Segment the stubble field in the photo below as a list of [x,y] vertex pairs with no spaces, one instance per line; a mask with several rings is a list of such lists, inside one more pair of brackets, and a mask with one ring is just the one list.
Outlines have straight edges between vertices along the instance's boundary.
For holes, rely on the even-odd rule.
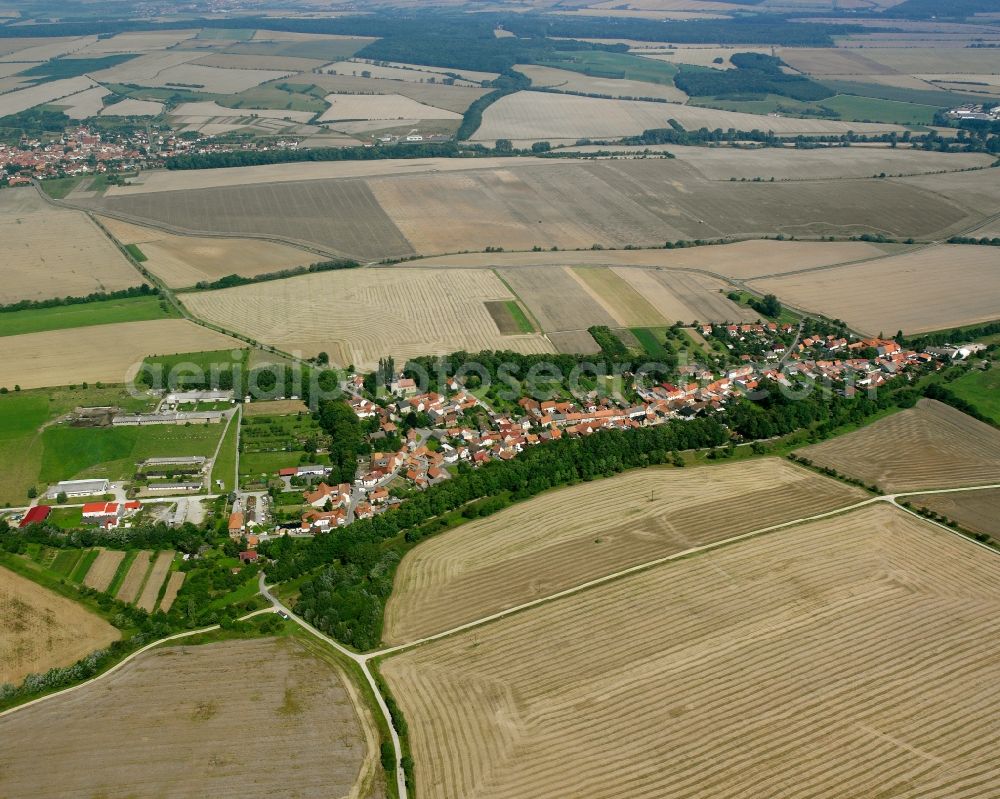
[[730,244],[667,250],[610,250],[571,252],[474,253],[433,257],[420,260],[420,266],[462,268],[474,268],[588,266],[629,267],[661,267],[667,270],[691,270],[740,279],[857,261],[885,256],[886,251],[874,245],[861,242],[801,242],[766,240],[748,240]]
[[145,356],[156,354],[184,353],[244,347],[243,343],[185,320],[167,319],[141,322],[131,322],[9,336],[4,338],[4,357],[0,363],[0,386],[30,388],[71,385],[87,382],[121,383],[126,381],[132,367],[137,368]]
[[[57,797],[80,796],[232,797],[293,795],[307,799],[335,796],[362,799],[381,794],[377,765],[377,741],[371,718],[354,688],[341,673],[290,639],[258,639],[156,649],[136,659],[108,678],[73,693],[0,719],[0,731],[6,743],[0,756],[0,794],[7,796]],[[45,769],[38,769],[37,752],[46,752]],[[248,758],[248,734],[258,755]]]
[[957,523],[963,528],[973,532],[984,533],[995,538],[1000,538],[1000,489],[986,489],[978,491],[918,495],[906,498],[916,507],[921,507],[940,514]]
[[998,767],[997,755],[981,744],[995,735],[1000,676],[994,642],[999,632],[1000,561],[973,545],[894,509],[880,506],[810,524],[653,569],[389,658],[380,666],[408,721],[419,795],[428,799],[517,799],[528,796],[545,799],[577,795],[606,799],[628,793],[642,797],[726,799],[753,796],[968,798],[985,796]]
[[83,296],[96,291],[112,291],[144,284],[145,280],[127,261],[98,227],[82,213],[50,207],[32,187],[6,189],[0,193],[0,236],[4,249],[0,305],[24,299],[38,300],[61,296]]
[[120,550],[114,550],[100,549],[99,553],[84,578],[84,585],[102,592],[106,591],[125,557],[125,552]]
[[504,97],[485,110],[481,127],[471,137],[476,141],[491,141],[501,138],[516,140],[576,140],[582,138],[610,138],[640,134],[647,129],[669,127],[669,120],[674,119],[689,130],[697,130],[701,127],[744,130],[766,129],[780,135],[861,132],[865,133],[903,131],[901,126],[891,124],[846,122],[788,117],[771,117],[670,103],[656,103],[562,95],[542,92],[521,91]]
[[1000,312],[1000,250],[990,247],[959,245],[941,245],[868,263],[752,281],[752,285],[762,292],[774,294],[791,305],[845,321],[852,328],[873,335],[883,331],[888,335],[900,329],[909,334],[957,327],[996,319]]
[[659,469],[638,470],[606,480],[551,492],[423,542],[405,556],[397,572],[393,593],[387,605],[384,638],[392,644],[414,640],[654,559],[780,523],[854,504],[867,496],[862,491],[822,477],[776,458],[743,463],[681,470]]
[[163,551],[158,554],[151,567],[144,586],[141,592],[135,600],[135,604],[142,609],[151,613],[156,606],[160,590],[167,576],[170,567],[175,555],[174,551]]
[[830,467],[845,475],[863,480],[867,484],[876,484],[882,491],[895,492],[1000,483],[1000,431],[940,402],[922,398],[914,408],[899,412],[849,434],[798,450],[798,454],[811,460],[817,466]]
[[485,271],[456,272],[413,268],[390,268],[327,272],[231,289],[185,295],[185,304],[199,317],[235,328],[239,332],[287,351],[298,351],[310,356],[325,350],[333,361],[342,366],[353,364],[360,369],[374,369],[379,359],[392,354],[400,364],[412,356],[489,349],[509,349],[529,353],[550,352],[549,342],[540,335],[502,336],[483,303],[487,301],[512,299],[512,295],[494,275]]
[[318,255],[274,242],[249,239],[174,235],[151,228],[135,225],[108,217],[100,217],[101,224],[122,244],[137,244],[147,259],[142,265],[171,287],[189,287],[201,281],[213,281],[231,274],[236,274],[249,277],[299,266],[305,266],[320,259]]
[[604,95],[621,98],[646,98],[653,97],[679,103],[687,101],[687,96],[684,92],[672,85],[657,84],[644,81],[595,77],[572,71],[549,67],[532,65],[515,65],[515,70],[527,76],[531,81],[533,86],[550,87],[559,91]]
[[665,240],[774,235],[817,236],[881,232],[894,237],[945,236],[983,220],[983,212],[935,194],[933,187],[914,187],[899,180],[763,182],[708,181],[692,167],[675,160],[606,160],[584,163],[539,159],[510,159],[459,170],[428,172],[434,164],[409,166],[413,162],[327,170],[311,165],[315,174],[357,175],[338,179],[301,180],[301,170],[259,171],[236,177],[227,170],[203,170],[220,175],[148,176],[133,194],[109,190],[103,197],[80,198],[76,204],[99,213],[110,213],[136,224],[150,223],[174,232],[205,232],[276,239],[370,261],[419,253],[429,255],[502,247],[506,249],[624,247],[629,245],[661,246]]
[[70,665],[91,652],[108,645],[119,638],[118,630],[77,603],[58,595],[11,571],[0,567],[0,683],[20,683],[27,674],[44,672],[51,668]]

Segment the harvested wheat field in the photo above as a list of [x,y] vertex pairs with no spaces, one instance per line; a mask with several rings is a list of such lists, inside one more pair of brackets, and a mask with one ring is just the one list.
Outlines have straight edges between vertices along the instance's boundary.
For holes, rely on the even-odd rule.
[[821,467],[830,467],[845,475],[876,485],[886,493],[1000,483],[1000,431],[949,406],[933,400],[921,399],[915,407],[891,415],[847,435],[804,448],[797,453]]
[[1000,539],[1000,489],[984,489],[986,490],[909,496],[905,500],[917,507],[921,507],[942,515],[957,523],[966,530],[976,533],[983,533]]
[[392,79],[371,78],[371,79],[342,74],[334,76],[314,74],[310,74],[307,79],[309,83],[317,85],[328,91],[332,95],[400,95],[422,104],[462,114],[472,102],[487,93],[488,89],[479,88],[460,82],[454,85],[447,85],[440,83],[417,83]]
[[534,86],[545,87],[566,92],[603,95],[611,97],[636,99],[655,98],[681,103],[686,102],[688,96],[672,84],[666,85],[636,80],[595,77],[568,70],[542,66],[526,65],[516,65],[514,69],[529,78]]
[[888,334],[900,329],[909,334],[952,328],[996,319],[1000,308],[1000,250],[989,247],[958,245],[941,245],[868,263],[753,281],[752,286],[765,293],[773,293],[788,304],[842,320],[854,329],[873,335],[883,331]]
[[581,283],[591,296],[601,304],[615,320],[618,325],[627,327],[638,326],[658,326],[666,324],[667,320],[663,315],[647,297],[613,270],[599,267],[575,267],[571,272]]
[[62,296],[82,296],[99,291],[112,291],[144,284],[145,280],[127,261],[98,227],[81,212],[56,208],[47,204],[34,188],[4,189],[0,194],[0,238],[3,242],[4,255],[0,270],[0,305],[24,299],[38,300]]
[[1000,560],[976,546],[890,507],[876,507],[806,525],[652,569],[387,659],[380,667],[407,720],[419,795],[428,799],[559,799],[568,796],[608,799],[629,795],[662,799],[736,799],[779,796],[974,799],[992,794],[1000,757],[982,742],[996,737],[1000,679],[995,643],[1000,632]]
[[[304,798],[381,796],[377,733],[358,692],[341,671],[290,638],[229,641],[195,646],[157,648],[144,654],[111,675],[85,688],[0,719],[0,733],[6,743],[0,756],[0,795],[44,797],[153,796],[161,798],[207,796],[223,799],[293,795]],[[46,752],[46,768],[39,769],[36,754]],[[248,734],[259,756],[248,756]]]
[[[51,668],[70,665],[93,651],[104,647],[119,638],[118,630],[82,606],[0,566],[0,685],[7,683],[19,684],[27,674],[43,673]],[[8,795],[3,788],[0,776],[0,795]]]
[[353,95],[331,94],[324,97],[331,107],[319,118],[321,122],[367,120],[387,120],[408,119],[412,120],[431,119],[460,119],[461,115],[455,112],[429,106],[398,94],[374,95]]
[[555,268],[520,268],[495,271],[527,307],[545,332],[584,331],[595,325],[614,327],[619,323],[573,273],[569,267]]
[[169,578],[167,582],[164,594],[158,609],[164,612],[168,612],[173,605],[182,586],[185,579],[185,573],[178,571],[170,574]]
[[126,196],[109,190],[104,196],[76,200],[80,207],[176,232],[207,233],[268,238],[370,261],[419,254],[430,255],[496,247],[524,249],[660,246],[667,240],[726,237],[799,236],[882,232],[895,237],[945,235],[981,221],[982,213],[901,181],[807,181],[764,183],[708,181],[692,167],[675,160],[607,160],[585,163],[547,159],[507,159],[505,164],[430,173],[424,167],[408,174],[402,165],[369,174],[359,167],[353,179],[291,180],[298,171],[254,173],[264,181],[284,177],[291,182],[167,191],[163,188],[226,183],[232,176],[149,179]]
[[0,95],[0,117],[16,114],[46,103],[51,103],[95,87],[97,84],[89,78],[81,76],[46,82],[9,92]]
[[616,268],[611,270],[622,278],[638,293],[645,297],[669,323],[680,321],[687,323],[724,322],[756,322],[760,316],[755,310],[735,304],[726,295],[730,288],[726,283],[710,276],[679,271],[666,271],[643,269]]
[[482,124],[472,137],[475,141],[490,141],[502,138],[514,140],[573,140],[581,138],[607,138],[641,134],[645,129],[669,127],[669,120],[674,119],[690,131],[705,127],[709,129],[768,130],[780,135],[832,133],[904,131],[900,125],[872,123],[848,123],[836,121],[763,116],[738,112],[732,112],[671,103],[657,103],[561,95],[544,92],[521,91],[503,97],[484,111]]
[[320,259],[318,255],[289,246],[267,241],[237,238],[185,236],[166,233],[155,229],[131,224],[107,217],[100,217],[100,223],[122,244],[137,244],[147,259],[142,265],[171,287],[188,287],[203,281],[214,281],[231,274],[236,274],[249,277],[295,267],[306,266]]
[[313,274],[237,288],[187,295],[184,300],[191,312],[204,319],[233,326],[239,332],[284,350],[312,356],[324,350],[341,366],[353,364],[359,369],[374,369],[379,359],[392,354],[400,364],[410,357],[466,350],[509,349],[529,353],[551,352],[551,345],[540,334],[502,336],[484,304],[488,301],[513,299],[511,294],[495,275],[485,271],[456,272],[413,268],[357,269]]
[[136,600],[150,566],[151,552],[144,550],[137,553],[116,595],[116,599],[128,603],[134,603]]
[[167,576],[175,554],[173,551],[163,551],[158,554],[149,573],[147,580],[136,602],[138,607],[151,613],[156,606],[161,587]]
[[150,321],[121,323],[9,336],[4,338],[4,357],[0,362],[0,386],[20,385],[23,389],[102,381],[108,383],[125,383],[147,355],[182,353],[246,347],[244,343],[182,319],[167,319]]
[[846,506],[865,499],[864,492],[774,458],[742,463],[689,469],[646,469],[549,493],[425,541],[403,558],[387,608],[384,637],[390,643],[412,641],[635,565],[762,528]]
[[989,167],[995,158],[983,153],[945,153],[899,148],[854,146],[846,148],[838,147],[822,149],[764,148],[750,150],[720,147],[687,147],[671,145],[665,148],[680,160],[691,165],[709,180],[749,179],[806,180],[873,177],[884,172],[888,175],[908,175]]
[[885,250],[871,244],[860,242],[801,242],[766,240],[749,240],[729,244],[679,249],[610,250],[570,252],[475,253],[431,257],[419,260],[421,266],[440,268],[495,268],[525,266],[560,266],[659,267],[668,270],[698,271],[721,277],[747,278],[883,257],[887,254]]
[[125,552],[120,550],[108,550],[102,548],[84,578],[84,584],[88,587],[103,592],[107,590],[125,556]]

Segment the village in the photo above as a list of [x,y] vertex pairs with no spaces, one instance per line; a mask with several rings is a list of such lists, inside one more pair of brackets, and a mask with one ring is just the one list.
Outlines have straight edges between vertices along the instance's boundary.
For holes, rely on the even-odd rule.
[[[762,323],[755,324],[699,326],[706,341],[719,341],[735,364],[721,370],[694,363],[677,366],[678,380],[653,382],[630,376],[625,392],[601,395],[593,390],[582,395],[541,399],[523,395],[516,400],[517,411],[498,412],[457,378],[447,378],[440,391],[421,391],[415,379],[397,373],[375,393],[366,390],[364,375],[352,375],[348,380],[349,404],[357,418],[376,431],[368,435],[372,456],[360,459],[354,483],[328,484],[329,467],[311,464],[281,470],[279,476],[289,489],[300,484],[305,509],[300,520],[269,526],[278,534],[311,535],[349,526],[356,520],[369,519],[401,504],[408,495],[447,479],[460,463],[475,468],[495,460],[511,460],[525,449],[562,438],[592,435],[603,430],[624,430],[705,416],[723,410],[730,402],[762,389],[764,382],[791,389],[811,385],[816,390],[833,391],[848,398],[865,391],[873,392],[890,380],[915,370],[937,369],[954,360],[964,360],[982,348],[979,344],[917,352],[887,338],[850,339],[832,334],[803,335],[803,327],[788,324]],[[269,525],[254,522],[237,509],[230,520],[230,535],[237,540],[250,531],[266,534]],[[389,440],[400,445],[390,449],[380,446]]]

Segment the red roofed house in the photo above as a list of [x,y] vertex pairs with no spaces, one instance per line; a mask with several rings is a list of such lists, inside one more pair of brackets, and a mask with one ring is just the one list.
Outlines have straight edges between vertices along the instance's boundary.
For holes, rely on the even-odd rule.
[[96,521],[100,522],[109,519],[117,519],[122,515],[123,509],[117,502],[96,502],[84,504],[82,510],[82,518],[86,521]]
[[255,551],[248,551],[239,552],[239,558],[241,562],[246,563],[253,563],[259,558],[259,554]]
[[51,507],[46,505],[38,505],[29,509],[20,522],[18,527],[23,528],[31,524],[42,523],[47,519],[51,512]]

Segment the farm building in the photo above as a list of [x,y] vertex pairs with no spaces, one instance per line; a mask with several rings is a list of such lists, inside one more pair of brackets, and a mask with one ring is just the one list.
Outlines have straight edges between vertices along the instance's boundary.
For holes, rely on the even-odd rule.
[[150,483],[145,489],[149,491],[179,493],[184,492],[199,491],[204,487],[202,482],[170,482],[168,483]]
[[207,460],[204,456],[180,456],[178,457],[159,457],[146,459],[137,465],[142,469],[153,467],[182,466],[196,466],[203,467]]
[[319,465],[304,465],[296,467],[290,467],[279,469],[279,476],[285,477],[323,476],[330,471],[330,467]]
[[38,505],[29,509],[20,522],[18,527],[23,528],[31,524],[42,523],[47,519],[51,512],[51,507],[44,505]]
[[167,404],[173,405],[185,403],[204,402],[231,401],[234,399],[234,392],[231,390],[226,391],[214,390],[200,391],[173,392],[166,395],[165,400]]
[[225,413],[221,411],[203,411],[201,412],[174,412],[139,414],[122,414],[115,416],[112,420],[112,426],[177,425],[203,423],[218,423],[225,417]]
[[105,494],[109,489],[109,482],[104,479],[92,479],[90,480],[82,480],[62,481],[51,487],[48,493],[51,496],[56,496],[63,493],[69,498]]

